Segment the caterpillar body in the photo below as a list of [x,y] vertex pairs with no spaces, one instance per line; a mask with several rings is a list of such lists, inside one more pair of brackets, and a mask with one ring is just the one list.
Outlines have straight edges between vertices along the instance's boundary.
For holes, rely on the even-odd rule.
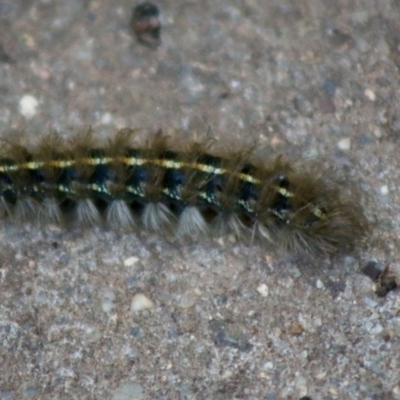
[[54,135],[49,135],[31,150],[16,144],[3,146],[0,156],[0,200],[2,215],[17,221],[35,220],[46,223],[65,223],[72,220],[91,225],[104,223],[118,230],[145,229],[153,231],[173,230],[179,235],[199,235],[230,232],[247,241],[261,241],[270,247],[289,252],[294,255],[327,256],[354,249],[365,234],[366,225],[358,196],[351,184],[341,181],[325,169],[290,163],[280,156],[270,160],[254,157],[251,149],[229,152],[213,149],[212,141],[175,146],[171,139],[159,132],[142,147],[134,143],[134,131],[125,129],[118,132],[114,139],[102,145],[96,145],[91,132],[67,143]]

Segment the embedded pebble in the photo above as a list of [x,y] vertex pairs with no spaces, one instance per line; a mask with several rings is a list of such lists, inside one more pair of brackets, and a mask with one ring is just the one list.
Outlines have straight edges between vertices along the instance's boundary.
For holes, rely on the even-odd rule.
[[359,262],[358,259],[352,256],[347,256],[343,258],[343,262],[347,269],[348,268],[353,268],[357,267]]
[[319,152],[318,149],[314,148],[312,148],[303,152],[303,158],[306,159],[311,159],[311,160],[315,159],[319,156]]
[[319,279],[316,281],[316,287],[319,289],[324,289],[325,287],[324,283]]
[[365,89],[364,93],[367,98],[372,101],[375,101],[376,100],[376,96],[374,92],[370,89]]
[[115,299],[115,294],[113,290],[109,288],[105,288],[103,291],[103,298],[106,298],[112,301],[116,300]]
[[127,382],[120,385],[120,386],[116,388],[112,397],[112,400],[139,400],[143,399],[143,388],[140,384],[133,382]]
[[260,284],[257,288],[257,292],[263,297],[267,297],[269,293],[269,290],[267,285],[265,284]]
[[382,325],[378,324],[377,324],[369,330],[370,334],[375,335],[376,335],[380,334],[383,330],[383,329]]
[[298,323],[293,323],[295,324],[291,324],[288,328],[288,333],[292,334],[293,335],[301,335],[304,331],[304,329],[302,325]]
[[124,262],[124,266],[126,267],[130,267],[136,264],[139,260],[139,258],[135,256],[134,256],[127,258]]
[[316,377],[315,375],[316,379],[321,380],[326,378],[327,374],[327,372],[326,371],[322,371],[322,372],[317,373]]
[[337,143],[338,148],[341,150],[349,150],[351,147],[351,140],[350,138],[346,138],[341,140]]
[[134,296],[131,302],[131,310],[132,312],[136,312],[154,308],[154,302],[146,296],[143,294],[139,293]]
[[113,120],[112,114],[107,112],[108,113],[104,113],[101,118],[100,123],[103,124],[107,125],[111,123]]
[[45,293],[41,292],[39,294],[38,292],[35,299],[37,303],[41,303],[43,304],[48,303],[49,300],[47,295]]
[[385,196],[388,195],[389,191],[388,186],[386,185],[382,185],[384,186],[381,186],[380,190],[381,194]]
[[37,113],[37,111],[39,104],[38,100],[33,96],[31,95],[25,95],[20,99],[19,104],[19,110],[22,115],[27,118],[31,118],[35,116]]
[[17,398],[18,397],[14,396],[14,392],[7,390],[4,390],[0,391],[0,399],[3,400],[13,400]]
[[263,365],[263,369],[266,370],[272,370],[274,367],[273,363],[269,361],[267,362]]
[[143,337],[144,335],[142,328],[139,326],[135,326],[131,328],[130,332],[132,336],[137,337]]
[[302,275],[302,273],[300,269],[296,267],[289,269],[289,273],[292,274],[290,275],[296,279],[301,277]]
[[102,307],[103,311],[108,313],[108,312],[112,311],[112,310],[115,306],[114,302],[115,298],[115,294],[111,289],[107,288],[108,289],[104,289],[102,295],[103,295],[102,302]]
[[180,308],[184,309],[188,309],[192,307],[193,307],[196,302],[196,296],[191,293],[185,293],[181,298],[177,306]]
[[294,280],[290,277],[289,277],[285,278],[285,279],[281,281],[282,286],[286,288],[292,288],[294,285]]
[[370,307],[376,307],[379,303],[372,299],[368,297],[364,297],[363,300],[366,305]]
[[157,48],[161,43],[161,31],[160,12],[157,6],[149,2],[143,2],[134,7],[130,23],[131,28],[135,33],[139,43],[150,48]]
[[138,278],[135,276],[128,276],[125,281],[126,281],[126,283],[128,287],[128,288],[132,288],[136,286],[138,282]]
[[297,389],[299,393],[297,394],[302,397],[303,396],[307,395],[308,390],[306,378],[301,375],[298,375],[295,382],[296,389]]
[[38,389],[34,387],[29,387],[25,390],[24,394],[26,398],[30,398],[34,397],[38,395]]
[[89,343],[93,343],[98,341],[102,336],[100,330],[96,328],[92,328],[90,327],[88,328],[87,328],[85,333],[86,341]]

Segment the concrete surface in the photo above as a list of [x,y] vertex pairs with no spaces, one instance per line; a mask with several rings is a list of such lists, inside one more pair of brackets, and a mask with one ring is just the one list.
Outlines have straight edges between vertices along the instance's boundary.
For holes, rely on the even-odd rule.
[[277,153],[318,155],[352,172],[368,194],[367,215],[377,224],[364,253],[311,268],[274,255],[260,247],[246,247],[229,238],[199,242],[168,239],[152,234],[120,234],[100,229],[83,231],[3,224],[0,229],[0,399],[266,399],[347,399],[380,400],[400,399],[400,295],[398,289],[378,298],[372,281],[360,272],[366,262],[375,260],[399,278],[400,88],[400,3],[396,0],[250,0],[158,1],[162,17],[162,46],[156,50],[139,46],[129,29],[132,1],[80,0],[0,0],[0,129],[3,139],[24,130],[32,140],[55,128],[65,137],[92,126],[103,137],[125,127],[186,131],[189,139],[210,129],[222,143],[246,136],[275,147]]

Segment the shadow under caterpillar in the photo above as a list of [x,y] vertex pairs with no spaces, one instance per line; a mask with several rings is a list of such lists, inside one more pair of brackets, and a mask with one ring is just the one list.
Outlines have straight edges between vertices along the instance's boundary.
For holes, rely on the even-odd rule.
[[255,157],[251,149],[235,151],[215,150],[211,142],[184,144],[176,147],[171,139],[159,132],[143,146],[135,145],[132,139],[134,132],[126,129],[118,132],[115,138],[102,145],[97,144],[90,132],[67,143],[55,135],[48,135],[38,145],[28,149],[21,145],[4,143],[0,155],[0,202],[3,215],[17,222],[36,221],[47,223],[65,223],[73,221],[91,225],[104,223],[117,230],[145,229],[153,231],[172,230],[179,235],[219,234],[232,232],[245,241],[263,241],[269,248],[312,258],[352,251],[365,236],[367,225],[357,192],[349,182],[337,178],[332,172],[314,165],[290,163],[279,156],[271,161]]

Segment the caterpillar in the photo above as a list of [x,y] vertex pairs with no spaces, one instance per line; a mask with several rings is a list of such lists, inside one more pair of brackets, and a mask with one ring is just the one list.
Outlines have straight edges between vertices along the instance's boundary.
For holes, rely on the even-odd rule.
[[250,147],[236,151],[218,149],[212,140],[176,145],[173,140],[159,131],[142,145],[135,143],[135,131],[123,128],[112,139],[102,144],[97,143],[91,131],[66,142],[55,134],[46,135],[35,147],[27,148],[20,144],[3,142],[0,153],[0,215],[15,222],[36,221],[42,223],[63,224],[73,221],[88,225],[104,224],[114,229],[124,231],[138,229],[174,232],[178,235],[187,236],[232,233],[245,241],[257,241],[271,249],[276,249],[296,256],[325,257],[354,250],[365,235],[367,227],[359,196],[352,183],[338,177],[329,170],[307,163],[292,163],[280,156],[262,158],[254,155],[254,148]]

